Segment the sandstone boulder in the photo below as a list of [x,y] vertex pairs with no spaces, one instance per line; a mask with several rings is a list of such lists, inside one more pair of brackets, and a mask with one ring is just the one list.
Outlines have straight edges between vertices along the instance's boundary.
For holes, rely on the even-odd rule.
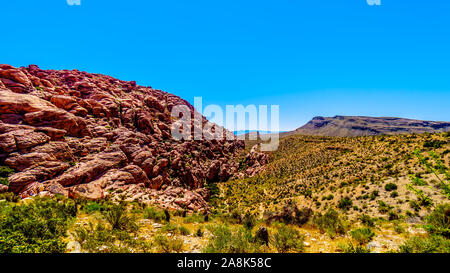
[[92,181],[103,174],[107,171],[111,169],[121,167],[127,160],[127,158],[123,152],[119,150],[120,151],[105,152],[98,154],[94,156],[88,156],[84,162],[80,162],[75,166],[67,170],[64,174],[59,177],[54,180],[64,186],[69,186],[87,183]]

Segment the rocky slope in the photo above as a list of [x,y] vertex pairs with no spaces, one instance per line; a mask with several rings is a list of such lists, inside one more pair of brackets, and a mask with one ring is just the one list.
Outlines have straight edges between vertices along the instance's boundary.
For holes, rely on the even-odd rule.
[[7,165],[16,172],[8,177],[9,190],[24,197],[40,194],[62,194],[66,196],[97,199],[109,196],[161,204],[166,207],[185,208],[196,210],[207,209],[208,190],[204,188],[208,182],[226,180],[240,168],[234,157],[243,151],[243,142],[237,140],[229,141],[225,140],[177,141],[171,137],[171,126],[174,120],[170,110],[176,105],[186,105],[194,112],[193,107],[187,102],[174,95],[147,87],[138,86],[135,82],[121,81],[108,76],[77,71],[42,70],[34,65],[24,68],[15,68],[9,65],[0,65],[0,165]]
[[352,116],[336,116],[334,117],[315,117],[305,125],[293,131],[281,134],[282,136],[295,135],[307,135],[330,136],[345,137],[356,136],[379,135],[393,135],[397,134],[445,132],[450,131],[450,122],[425,121],[390,117],[374,117]]

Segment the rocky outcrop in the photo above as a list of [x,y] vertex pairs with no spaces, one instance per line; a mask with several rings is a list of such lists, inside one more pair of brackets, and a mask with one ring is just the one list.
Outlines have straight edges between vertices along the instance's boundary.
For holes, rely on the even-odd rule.
[[171,137],[172,118],[171,109],[177,105],[185,105],[194,113],[194,108],[184,100],[171,94],[148,87],[137,86],[135,82],[122,81],[108,76],[71,70],[42,70],[34,65],[24,68],[15,68],[9,65],[0,65],[0,165],[7,165],[16,172],[8,178],[9,190],[25,197],[40,194],[60,194],[75,198],[97,199],[112,196],[126,195],[128,199],[138,199],[148,202],[160,202],[170,207],[182,207],[197,210],[207,207],[208,191],[204,188],[205,184],[228,179],[241,168],[233,158],[243,150],[244,142],[236,140],[176,140]]

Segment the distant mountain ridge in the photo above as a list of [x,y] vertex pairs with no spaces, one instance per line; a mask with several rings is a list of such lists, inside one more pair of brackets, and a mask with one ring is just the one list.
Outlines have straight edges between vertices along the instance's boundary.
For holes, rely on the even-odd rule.
[[401,134],[447,132],[450,131],[450,122],[432,121],[428,121],[391,117],[378,117],[356,116],[338,116],[340,115],[332,117],[315,117],[305,125],[291,132],[282,133],[281,136],[286,136],[299,134],[304,135],[332,136],[341,137],[363,136],[374,135],[392,135]]
[[269,131],[253,130],[237,130],[232,132],[237,136],[247,134],[253,133],[264,134],[282,133],[285,131],[276,132],[278,131]]

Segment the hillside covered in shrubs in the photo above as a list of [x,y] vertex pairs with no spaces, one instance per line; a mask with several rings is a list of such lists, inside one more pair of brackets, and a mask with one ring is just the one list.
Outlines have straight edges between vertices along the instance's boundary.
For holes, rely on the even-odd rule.
[[[198,212],[186,209],[163,208],[139,200],[127,201],[125,195],[118,199],[107,198],[95,201],[81,198],[69,199],[62,196],[29,198],[22,200],[12,193],[0,194],[0,252],[91,252],[95,253],[154,252],[162,253],[183,252],[223,252],[228,253],[259,252],[336,252],[347,253],[392,252],[415,253],[450,252],[449,150],[449,134],[425,134],[417,135],[338,138],[295,136],[282,139],[279,150],[270,155],[271,159],[261,172],[249,178],[234,179],[226,182],[212,183],[209,187],[212,194],[209,204],[210,211]],[[11,169],[3,168],[2,175],[7,177]]]

